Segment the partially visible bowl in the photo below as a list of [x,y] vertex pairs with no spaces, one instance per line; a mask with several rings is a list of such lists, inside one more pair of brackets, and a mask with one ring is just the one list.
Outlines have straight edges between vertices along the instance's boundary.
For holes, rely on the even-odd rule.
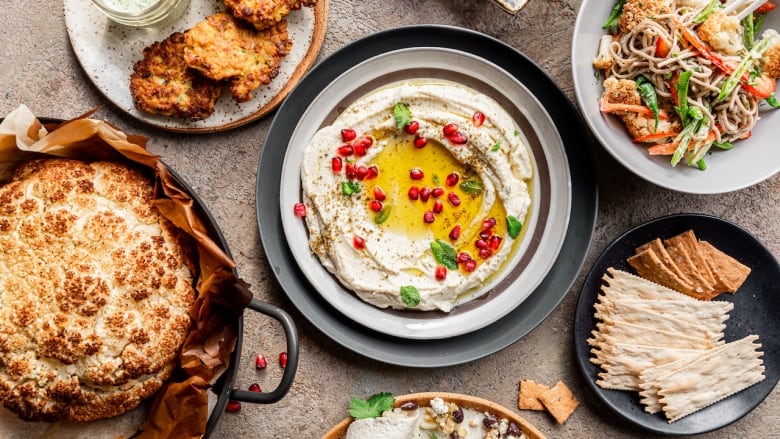
[[[633,143],[621,121],[615,117],[600,112],[598,102],[602,94],[602,80],[597,76],[591,61],[597,56],[599,39],[606,32],[600,27],[610,14],[614,1],[584,0],[580,6],[574,29],[572,48],[572,74],[577,102],[592,132],[605,149],[621,164],[640,177],[661,187],[685,193],[706,194],[726,193],[754,185],[776,174],[780,169],[780,149],[776,145],[780,132],[780,111],[766,110],[761,113],[762,120],[755,127],[750,138],[736,143],[733,149],[726,151],[717,151],[707,156],[707,169],[703,171],[682,164],[672,167],[668,156],[650,156],[642,146]],[[774,11],[767,14],[762,28],[780,29],[780,12]]]
[[[416,403],[421,407],[425,407],[430,405],[430,400],[437,397],[441,398],[446,402],[457,404],[461,408],[473,410],[477,412],[493,414],[499,418],[504,418],[517,424],[525,436],[529,439],[545,439],[545,435],[522,417],[510,410],[502,406],[491,401],[471,396],[453,393],[439,392],[425,392],[405,395],[395,397],[395,402],[394,407],[399,407],[405,403],[412,402]],[[324,435],[322,439],[341,439],[345,438],[348,429],[354,418],[350,417],[340,422]]]

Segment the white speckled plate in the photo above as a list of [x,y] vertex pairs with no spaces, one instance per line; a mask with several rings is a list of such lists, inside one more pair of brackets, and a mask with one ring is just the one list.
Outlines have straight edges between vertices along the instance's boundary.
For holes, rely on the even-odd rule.
[[[352,320],[384,334],[411,339],[441,339],[475,331],[493,323],[520,305],[542,281],[558,256],[568,224],[571,205],[570,176],[563,144],[552,120],[541,104],[522,83],[504,69],[474,54],[445,48],[414,47],[384,53],[356,65],[331,82],[311,103],[295,127],[283,161],[279,197],[283,230],[293,255],[303,273],[326,301]],[[507,263],[489,280],[458,298],[455,308],[450,313],[380,309],[363,301],[337,281],[322,265],[309,248],[307,231],[303,222],[293,214],[293,207],[301,198],[300,165],[307,144],[319,127],[330,124],[340,110],[368,92],[391,83],[415,78],[452,81],[471,87],[495,99],[512,115],[531,154],[534,177],[529,187],[532,195],[531,211],[524,225],[524,235]]]
[[278,76],[267,86],[261,87],[254,92],[252,101],[240,104],[234,102],[229,92],[223,92],[212,115],[200,121],[187,121],[175,118],[153,115],[140,111],[135,107],[129,88],[129,80],[134,63],[141,58],[143,49],[155,42],[163,40],[176,31],[185,31],[208,16],[225,9],[221,0],[191,0],[185,12],[178,19],[148,28],[135,28],[118,24],[110,20],[88,0],[64,0],[64,7],[67,30],[75,53],[86,73],[98,89],[118,107],[133,117],[154,126],[172,131],[192,133],[217,132],[237,127],[258,119],[274,109],[287,95],[313,64],[322,45],[327,22],[328,0],[319,0],[316,6],[295,11],[288,16],[288,28],[293,44],[291,52],[282,62]]

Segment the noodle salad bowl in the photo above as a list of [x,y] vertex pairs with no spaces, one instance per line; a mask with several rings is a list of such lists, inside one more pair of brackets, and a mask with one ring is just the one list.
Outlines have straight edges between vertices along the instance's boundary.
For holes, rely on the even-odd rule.
[[[696,49],[701,39],[692,44],[688,39],[696,39],[699,24],[684,26],[701,12],[696,9],[676,20],[665,20],[657,29],[669,28],[673,40],[664,60],[658,60],[655,34],[647,22],[638,25],[646,37],[637,36],[630,45],[617,39],[613,46],[623,44],[623,48],[612,50],[627,54],[635,67],[601,70],[594,67],[594,61],[604,49],[600,47],[602,38],[610,33],[601,26],[611,17],[616,1],[584,0],[581,4],[574,29],[572,49],[572,72],[577,103],[596,138],[615,159],[638,176],[659,186],[684,193],[703,194],[725,193],[745,188],[763,181],[780,171],[780,109],[775,109],[754,95],[747,96],[749,87],[739,84],[720,101],[717,96],[730,76],[719,69],[718,61],[726,60],[725,70],[735,70],[747,52],[743,51],[729,55],[711,47],[708,42]],[[665,132],[678,135],[654,140],[655,144],[669,146],[664,154],[656,154],[665,147],[650,148],[654,143],[637,142],[634,138],[648,139],[647,129],[642,133],[630,132],[622,116],[603,102],[606,77],[633,79],[640,75],[649,80],[661,104],[680,97],[679,90],[690,87],[682,102],[689,102],[689,112],[678,112],[670,104],[665,112],[661,109],[658,129],[649,122],[650,134]],[[697,140],[693,140],[688,148],[679,145],[684,139],[679,134],[694,122],[693,116],[702,117],[698,139],[707,138],[706,121],[712,120],[722,136],[713,146],[702,149],[696,159],[691,152]],[[780,7],[763,14],[762,31],[769,29],[780,30]],[[672,9],[665,12],[678,16],[677,4],[691,4],[697,1],[668,0]],[[731,141],[726,126],[734,120],[738,122]],[[679,77],[690,75],[689,85],[682,86]],[[637,116],[654,122],[654,113]],[[674,149],[678,150],[676,165],[672,165]],[[651,0],[642,4],[660,4],[661,0]],[[638,105],[650,109],[645,98]],[[712,91],[709,97],[704,91],[708,85]],[[701,54],[709,50],[709,60]],[[680,113],[686,118],[684,123],[680,123]],[[759,30],[755,41],[762,40]],[[708,1],[698,1],[704,8]],[[774,88],[774,79],[769,86]]]

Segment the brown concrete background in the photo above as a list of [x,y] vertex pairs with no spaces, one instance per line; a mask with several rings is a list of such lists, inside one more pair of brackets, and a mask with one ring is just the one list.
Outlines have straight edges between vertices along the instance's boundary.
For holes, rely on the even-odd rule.
[[[158,154],[191,184],[222,226],[242,277],[252,284],[256,297],[289,310],[297,322],[301,340],[301,359],[297,379],[290,393],[279,403],[267,406],[244,405],[241,413],[224,415],[214,436],[220,438],[317,438],[346,416],[349,398],[387,390],[396,394],[438,390],[465,393],[486,398],[511,408],[515,407],[519,379],[531,379],[551,384],[560,379],[570,386],[582,404],[564,426],[558,426],[546,413],[525,411],[521,414],[550,437],[579,438],[612,438],[647,437],[616,420],[590,392],[576,369],[571,331],[577,295],[586,270],[610,241],[629,228],[660,215],[683,212],[708,213],[737,223],[756,235],[776,256],[780,254],[780,174],[758,185],[734,193],[711,196],[684,195],[653,186],[630,173],[599,148],[596,152],[600,193],[597,229],[583,270],[562,304],[534,331],[507,349],[473,363],[438,369],[414,369],[391,366],[368,360],[334,343],[305,320],[293,307],[273,278],[264,257],[255,221],[254,185],[259,156],[271,116],[224,134],[185,136],[150,128],[126,117],[98,92],[78,65],[66,34],[61,2],[52,0],[2,2],[0,19],[0,116],[24,102],[36,115],[69,118],[98,106],[97,115],[129,131],[151,137],[150,149]],[[574,97],[569,63],[570,39],[579,2],[572,0],[530,0],[525,9],[513,17],[486,0],[330,0],[329,26],[320,60],[349,42],[374,32],[402,25],[430,23],[456,25],[492,35],[521,50],[544,69],[573,101]],[[279,326],[264,318],[249,314],[237,385],[244,387],[255,381],[265,388],[274,387],[280,374],[274,358],[285,347]],[[780,437],[780,390],[776,390],[755,410],[730,427],[700,437],[723,439]],[[271,365],[264,373],[255,372],[253,358],[258,351],[269,357]]]

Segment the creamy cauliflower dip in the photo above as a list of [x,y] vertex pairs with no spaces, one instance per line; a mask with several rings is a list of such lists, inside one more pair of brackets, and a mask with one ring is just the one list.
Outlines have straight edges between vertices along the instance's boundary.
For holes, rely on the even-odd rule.
[[407,403],[398,408],[385,411],[378,417],[355,420],[348,427],[346,439],[429,439],[434,437],[526,439],[518,424],[491,414],[460,407],[456,404],[447,402],[438,397],[430,400],[430,407],[420,407],[415,403]]
[[452,82],[416,80],[396,83],[371,92],[348,106],[332,123],[317,132],[306,148],[301,167],[303,203],[296,206],[296,213],[306,218],[310,246],[325,268],[335,275],[340,282],[366,302],[384,308],[450,311],[463,293],[472,292],[504,265],[521,233],[531,202],[528,186],[533,174],[531,159],[515,121],[495,100],[470,88]]

